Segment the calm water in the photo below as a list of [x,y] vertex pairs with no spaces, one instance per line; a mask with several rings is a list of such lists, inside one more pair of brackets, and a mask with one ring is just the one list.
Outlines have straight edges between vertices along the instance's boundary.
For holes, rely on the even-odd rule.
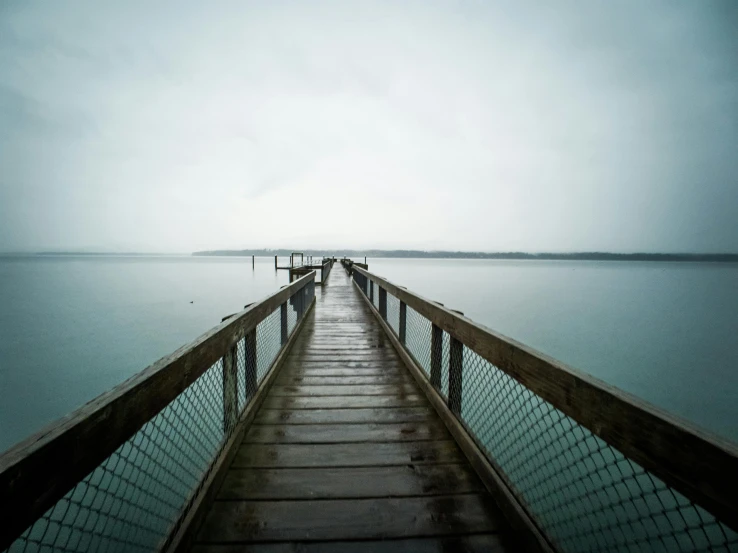
[[187,256],[154,258],[130,257],[90,257],[0,258],[0,451],[114,386],[219,323],[223,316],[241,310],[243,306],[274,292],[288,281],[287,271],[274,272],[273,258],[257,259],[254,271],[249,258],[204,258]]
[[438,301],[501,333],[514,338],[572,366],[617,386],[675,414],[738,442],[738,264],[550,261],[369,259],[369,270],[432,300]]
[[[738,264],[691,264],[530,261],[368,259],[371,271],[467,314],[473,319],[710,429],[738,440],[738,342]],[[222,316],[236,311],[287,283],[287,271],[273,271],[273,259],[258,259],[253,271],[250,259],[173,257],[161,258],[48,258],[0,258],[0,451],[99,394],[218,323]]]

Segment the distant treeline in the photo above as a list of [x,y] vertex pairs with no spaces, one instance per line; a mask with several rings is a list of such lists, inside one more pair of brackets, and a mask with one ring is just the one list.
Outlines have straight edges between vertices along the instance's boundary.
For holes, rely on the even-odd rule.
[[[595,252],[559,253],[492,252],[431,251],[411,250],[306,250],[302,253],[307,255],[358,258],[369,257],[380,258],[428,258],[485,259],[575,260],[614,261],[662,261],[703,262],[738,262],[738,254],[724,253],[617,253]],[[255,249],[253,250],[218,250],[194,252],[193,256],[289,256],[293,251],[282,249]]]

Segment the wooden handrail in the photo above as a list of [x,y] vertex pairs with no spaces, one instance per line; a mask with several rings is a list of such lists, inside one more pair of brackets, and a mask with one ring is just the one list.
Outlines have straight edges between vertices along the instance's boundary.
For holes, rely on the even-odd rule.
[[161,359],[117,386],[14,446],[0,457],[0,551],[4,551],[27,528],[180,394],[233,347],[241,339],[293,295],[315,279],[313,271],[233,316],[173,353]]
[[738,455],[738,445],[707,432],[613,386],[564,364],[514,340],[493,331],[432,301],[396,285],[353,264],[352,270],[373,281],[483,358],[570,417],[683,495],[712,514],[728,527],[738,531]]

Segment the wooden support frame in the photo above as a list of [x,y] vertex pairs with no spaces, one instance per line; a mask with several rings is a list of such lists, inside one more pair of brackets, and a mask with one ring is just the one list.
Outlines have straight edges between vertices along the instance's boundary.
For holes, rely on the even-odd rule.
[[237,343],[226,352],[222,360],[223,402],[223,429],[226,434],[235,426],[238,418],[238,386],[237,363],[238,358],[237,353]]
[[431,329],[430,352],[430,382],[439,392],[442,388],[441,375],[442,371],[441,366],[442,360],[443,338],[443,332],[441,328],[434,324],[432,324]]
[[710,433],[659,409],[632,395],[566,365],[512,339],[495,332],[461,315],[358,267],[354,264],[354,271],[375,282],[480,356],[542,398],[687,498],[708,511],[733,530],[738,531],[738,478],[738,446],[723,438]]
[[[256,327],[246,334],[245,339],[244,385],[245,395],[247,402],[251,399],[256,392],[258,385],[257,369],[258,365],[257,340]],[[296,293],[302,293],[300,291]]]
[[449,408],[453,414],[459,417],[461,416],[463,393],[463,343],[453,337],[450,337],[449,346],[449,365],[448,404]]
[[288,307],[287,302],[280,305],[280,319],[281,341],[282,345],[286,344],[289,336],[288,331]]
[[406,343],[407,314],[407,306],[404,302],[400,301],[399,314],[399,330],[398,334],[400,343],[404,346]]

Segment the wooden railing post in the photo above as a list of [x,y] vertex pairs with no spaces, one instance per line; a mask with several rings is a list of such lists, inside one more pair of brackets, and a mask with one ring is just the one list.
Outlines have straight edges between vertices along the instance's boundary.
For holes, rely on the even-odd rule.
[[406,303],[401,301],[399,311],[399,339],[400,343],[404,346],[406,345],[406,331],[407,311],[407,307]]
[[449,361],[448,405],[450,410],[457,416],[461,416],[462,399],[463,365],[463,343],[452,336],[449,336],[450,340]]
[[255,394],[258,386],[257,365],[257,348],[256,327],[246,334],[245,339],[245,391],[247,403]]
[[371,303],[373,304],[374,294],[374,287],[373,282],[369,279],[367,279],[367,285],[369,289],[369,298]]
[[288,337],[288,312],[287,301],[280,306],[281,330],[281,345],[283,346],[287,343]]
[[441,328],[434,324],[432,324],[431,345],[431,360],[430,379],[431,383],[437,390],[441,390],[441,366],[443,337],[443,332]]
[[385,289],[380,286],[379,289],[379,311],[380,315],[385,322],[387,319],[387,293]]
[[237,366],[237,346],[233,345],[225,354],[222,359],[223,404],[223,430],[226,435],[234,428],[238,420],[238,389]]

